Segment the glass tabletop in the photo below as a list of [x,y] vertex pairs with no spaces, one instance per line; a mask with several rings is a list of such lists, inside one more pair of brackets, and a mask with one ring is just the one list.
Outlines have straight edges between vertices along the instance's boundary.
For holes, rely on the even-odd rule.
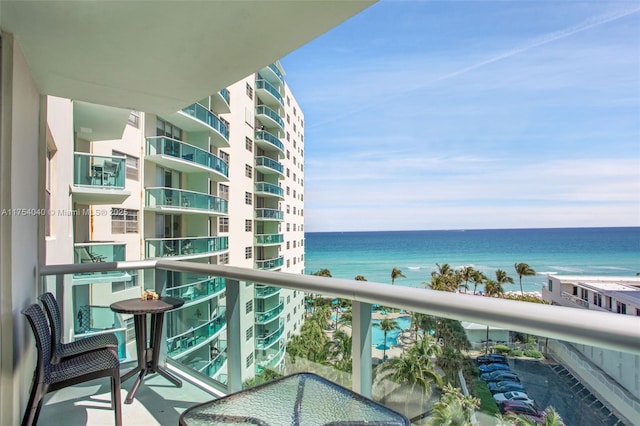
[[284,425],[320,426],[335,425],[375,425],[398,426],[411,424],[407,418],[373,401],[312,373],[298,373],[240,392],[187,409],[180,417],[180,424],[185,426],[210,425],[248,425],[246,424],[277,426]]

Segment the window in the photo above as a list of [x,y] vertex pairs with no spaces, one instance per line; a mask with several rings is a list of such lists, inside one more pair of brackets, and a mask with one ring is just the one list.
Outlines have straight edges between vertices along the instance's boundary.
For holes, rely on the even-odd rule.
[[550,278],[548,281],[548,288],[550,292],[553,291],[553,282]]
[[251,259],[252,257],[252,247],[250,246],[245,248],[245,258],[247,259]]
[[287,259],[287,268],[291,267],[290,266],[290,261],[291,260]]
[[138,211],[134,210],[118,208],[112,208],[111,213],[112,233],[117,234],[134,233],[138,233]]
[[293,127],[294,133],[297,129],[296,124],[294,122]]
[[287,159],[290,159],[290,151],[288,150],[287,149],[286,154]]
[[289,177],[290,177],[290,170],[288,167],[286,170],[286,176]]
[[295,106],[293,109],[294,116],[298,115],[297,114],[297,111]]
[[221,160],[222,160],[228,164],[230,160],[230,156],[227,152],[220,150],[219,152],[219,156]]
[[290,212],[290,206],[288,203],[286,206],[286,213],[289,214]]
[[291,297],[289,294],[287,297],[287,304],[289,304],[291,299]]
[[294,307],[293,314],[294,312],[294,316],[297,312],[297,307]]
[[287,241],[286,246],[287,250],[291,249],[290,248],[290,243],[291,242]]
[[286,189],[286,195],[290,195],[290,187],[287,186]]
[[140,117],[140,113],[136,111],[131,111],[129,116],[128,119],[128,124],[132,125],[134,127],[139,128]]
[[253,99],[253,90],[252,86],[248,83],[246,83],[246,93],[249,98],[249,99]]
[[245,192],[245,204],[250,205],[252,204],[252,193],[248,192]]
[[127,271],[131,275],[131,279],[127,281],[116,282],[112,282],[112,293],[129,289],[134,288],[139,286],[138,282],[137,271]]
[[246,341],[249,341],[253,336],[253,327],[249,327],[246,331],[245,333],[246,337]]
[[250,353],[248,357],[247,355],[246,362],[246,367],[249,368],[253,363],[254,358],[254,354],[252,353]]
[[249,300],[245,305],[245,311],[247,315],[253,311],[253,300]]
[[247,232],[251,232],[252,230],[252,220],[245,220],[245,231]]
[[286,231],[289,232],[290,230],[290,225],[288,222],[286,225]]
[[229,186],[225,184],[219,184],[219,192],[218,196],[223,199],[228,200],[229,198]]
[[290,97],[287,96],[286,100],[287,104],[288,107],[290,104]]
[[253,141],[248,137],[246,137],[245,140],[245,144],[246,150],[250,151],[248,152],[253,152]]
[[118,151],[112,150],[112,156],[125,157],[126,178],[138,181],[139,179],[139,158],[125,154]]
[[287,313],[287,317],[286,321],[289,322],[290,322],[290,316],[292,315],[288,314]]
[[296,248],[297,244],[297,242],[295,239],[293,242],[293,248]]
[[223,253],[218,256],[218,264],[228,264],[229,262],[229,253]]
[[245,166],[245,173],[246,177],[251,178],[252,178],[253,171],[252,166],[251,166],[247,164]]
[[286,116],[286,119],[287,123],[290,123],[290,117],[288,113]]
[[288,132],[286,132],[286,137],[287,141],[290,141],[290,133]]
[[221,217],[220,219],[219,217],[219,232],[229,232],[229,218],[225,217]]
[[183,130],[157,117],[156,124],[156,136],[163,136],[171,138],[178,140],[182,140]]

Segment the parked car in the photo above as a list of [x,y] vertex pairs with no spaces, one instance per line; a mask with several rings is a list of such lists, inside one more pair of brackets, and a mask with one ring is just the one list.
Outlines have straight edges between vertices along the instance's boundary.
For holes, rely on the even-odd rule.
[[507,364],[507,358],[505,355],[495,354],[489,354],[487,355],[483,355],[476,357],[476,361],[478,364],[482,364],[497,363]]
[[539,423],[543,422],[545,417],[544,411],[539,409],[524,402],[520,401],[506,401],[501,407],[504,414],[515,414],[529,419]]
[[505,370],[509,371],[510,369],[509,365],[500,363],[491,363],[489,364],[483,364],[479,366],[479,369],[481,373],[492,372],[492,371],[501,370]]
[[532,406],[535,406],[535,401],[529,397],[526,393],[518,391],[509,391],[511,392],[500,393],[494,394],[493,397],[496,402],[499,406],[504,403],[508,401],[519,401],[524,402]]
[[491,382],[503,381],[507,381],[520,382],[520,380],[517,374],[509,371],[503,370],[497,370],[495,371],[481,374],[480,377],[483,380],[488,383]]
[[524,386],[520,383],[516,382],[504,381],[494,382],[488,383],[488,387],[492,394],[503,393],[513,391],[517,391],[524,392]]

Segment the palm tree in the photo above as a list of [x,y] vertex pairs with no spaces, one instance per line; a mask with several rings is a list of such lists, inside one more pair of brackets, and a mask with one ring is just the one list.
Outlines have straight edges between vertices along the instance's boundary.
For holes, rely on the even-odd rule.
[[501,284],[496,281],[489,279],[488,278],[485,282],[485,293],[487,296],[494,297],[499,297],[503,295],[504,294],[504,290]]
[[384,339],[383,344],[384,347],[383,352],[383,361],[386,360],[386,350],[387,346],[386,343],[387,341],[386,339],[388,331],[392,331],[400,328],[396,320],[394,319],[384,318],[386,319],[381,320],[379,324],[379,328],[383,331],[384,335]]
[[401,270],[395,267],[394,267],[391,272],[391,277],[392,285],[393,285],[396,279],[399,278],[406,278],[406,277],[402,272]]
[[536,274],[535,270],[532,268],[526,263],[515,263],[514,266],[515,270],[519,277],[519,281],[520,285],[521,295],[523,295],[522,281],[522,277],[525,276],[532,276]]
[[334,338],[329,351],[333,361],[333,364],[337,369],[350,372],[352,365],[352,337],[340,330],[339,330],[334,333]]
[[311,274],[315,276],[328,277],[332,277],[332,276],[329,269],[323,268]]
[[355,278],[355,280],[362,281],[369,281],[362,275],[357,275]]
[[515,424],[521,426],[566,426],[562,418],[557,412],[554,407],[550,406],[544,410],[544,415],[542,423],[533,420],[524,416],[514,414],[510,414],[503,416],[505,417],[500,416],[499,419],[510,421],[509,425],[510,424]]
[[446,425],[451,426],[472,426],[471,418],[472,412],[480,407],[480,400],[470,396],[464,396],[460,390],[450,385],[445,385],[442,389],[442,394],[439,400],[433,405],[429,419],[429,425],[438,426]]
[[464,288],[466,293],[468,289],[468,284],[470,280],[472,280],[473,277],[476,271],[475,270],[472,266],[464,266],[459,269],[458,272],[460,279],[464,281],[465,283]]
[[477,287],[479,284],[483,284],[487,279],[487,277],[480,271],[476,270],[471,278],[474,284],[474,290],[473,294],[475,295],[476,293]]

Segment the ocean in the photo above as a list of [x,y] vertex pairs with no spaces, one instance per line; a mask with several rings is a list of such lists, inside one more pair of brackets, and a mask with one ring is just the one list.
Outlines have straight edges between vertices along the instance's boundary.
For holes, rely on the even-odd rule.
[[514,263],[527,262],[538,274],[522,278],[524,292],[539,292],[546,283],[546,274],[577,275],[633,276],[640,271],[640,227],[621,227],[615,228],[502,229],[488,230],[398,231],[364,232],[339,232],[305,233],[305,268],[307,275],[324,268],[329,269],[334,278],[352,279],[362,274],[367,280],[391,284],[390,271],[395,267],[400,269],[407,277],[395,280],[396,285],[422,287],[422,282],[429,282],[437,264],[449,263],[453,268],[469,265],[494,278],[496,269],[504,269],[514,280],[514,285],[504,285],[505,291],[519,291],[518,277],[514,269]]

